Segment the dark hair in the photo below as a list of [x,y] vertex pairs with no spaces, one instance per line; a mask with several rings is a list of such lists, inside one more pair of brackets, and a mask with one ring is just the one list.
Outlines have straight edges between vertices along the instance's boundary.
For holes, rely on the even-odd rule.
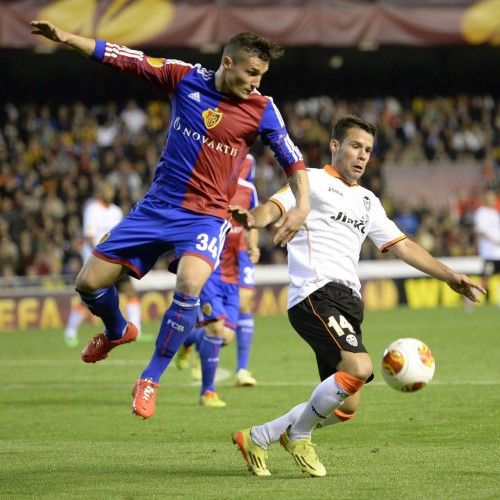
[[231,57],[234,62],[238,62],[238,58],[243,57],[248,57],[252,56],[257,57],[263,61],[268,62],[278,59],[284,53],[284,49],[276,43],[256,34],[248,32],[241,32],[230,39],[224,48],[223,55]]
[[336,124],[334,125],[331,138],[342,142],[346,135],[347,130],[351,128],[359,128],[365,131],[375,137],[376,133],[376,127],[357,116],[353,115],[346,115],[338,120]]

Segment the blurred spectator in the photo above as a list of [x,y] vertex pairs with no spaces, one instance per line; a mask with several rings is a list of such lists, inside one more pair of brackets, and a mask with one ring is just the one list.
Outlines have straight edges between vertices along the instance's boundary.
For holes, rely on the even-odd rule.
[[[157,158],[160,154],[170,117],[170,106],[168,102],[152,101],[142,105],[132,99],[123,106],[112,101],[90,107],[78,102],[59,106],[5,103],[0,110],[0,276],[77,272],[81,265],[81,207],[99,185],[107,180],[113,183],[117,191],[116,201],[125,213],[129,211],[153,176]],[[332,124],[343,114],[357,114],[379,126],[373,154],[363,182],[380,197],[387,212],[399,223],[401,228],[435,256],[474,255],[473,214],[478,206],[477,193],[457,193],[456,201],[447,213],[432,212],[425,207],[400,205],[385,194],[381,173],[385,163],[396,164],[403,169],[409,165],[437,165],[442,161],[482,165],[486,185],[492,188],[498,187],[500,176],[500,111],[497,100],[489,96],[417,97],[404,101],[390,96],[349,102],[324,96],[317,96],[283,104],[284,118],[294,141],[301,150],[308,167],[320,168],[329,160],[329,143]],[[255,182],[261,199],[266,199],[286,182],[270,150],[258,143],[253,151],[257,161]],[[272,246],[271,229],[262,238],[262,263],[283,263],[286,258],[285,250]],[[363,247],[362,258],[385,258],[375,248]],[[164,262],[159,261],[156,268],[164,267]]]
[[139,108],[135,100],[129,100],[126,104],[125,109],[121,112],[120,117],[123,121],[126,129],[131,136],[136,136],[140,134],[146,125],[147,121],[147,114],[143,109]]
[[419,219],[418,215],[415,210],[410,208],[408,204],[404,201],[401,201],[394,209],[393,219],[396,224],[401,231],[407,235],[411,237],[415,236],[419,228]]
[[[500,199],[493,190],[487,190],[482,197],[482,203],[473,215],[474,231],[478,241],[478,253],[482,260],[484,265],[483,276],[487,277],[500,272]],[[500,293],[497,297],[500,304]]]
[[99,109],[96,113],[97,126],[96,137],[97,145],[102,148],[107,148],[112,146],[120,131],[120,126],[115,103],[110,103],[103,109]]

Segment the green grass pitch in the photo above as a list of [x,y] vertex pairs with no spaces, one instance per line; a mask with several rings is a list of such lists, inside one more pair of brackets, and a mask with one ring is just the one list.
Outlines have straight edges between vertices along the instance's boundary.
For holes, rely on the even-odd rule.
[[[131,387],[151,355],[154,343],[145,341],[117,348],[106,361],[87,366],[80,361],[78,352],[94,331],[91,327],[82,328],[80,349],[69,349],[63,344],[61,331],[17,331],[0,334],[0,498],[77,498],[289,498],[381,499],[420,498],[500,498],[500,418],[500,309],[485,305],[468,314],[460,309],[411,310],[403,308],[389,312],[367,312],[364,327],[364,339],[375,363],[376,380],[363,389],[362,404],[353,421],[319,430],[312,435],[319,455],[329,472],[326,478],[314,479],[301,473],[291,458],[276,444],[269,449],[269,467],[273,475],[267,478],[251,477],[230,439],[232,431],[272,419],[299,402],[307,400],[318,379],[312,352],[290,327],[286,317],[258,318],[251,367],[259,383],[256,388],[235,388],[231,377],[220,381],[217,391],[229,405],[222,409],[210,409],[198,406],[198,389],[189,376],[172,365],[162,379],[155,417],[144,421],[130,414]],[[409,394],[398,393],[383,383],[379,366],[381,352],[389,342],[403,336],[416,337],[428,343],[436,357],[436,372],[432,384],[421,392]],[[234,369],[235,345],[223,349],[220,362],[226,374]],[[155,335],[157,325],[145,325],[145,331]]]

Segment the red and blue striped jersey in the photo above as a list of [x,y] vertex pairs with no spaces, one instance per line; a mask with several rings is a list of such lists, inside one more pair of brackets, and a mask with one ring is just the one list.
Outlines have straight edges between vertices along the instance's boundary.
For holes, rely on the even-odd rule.
[[245,157],[258,135],[273,151],[275,156],[287,175],[305,168],[301,154],[290,138],[280,113],[272,99],[255,91],[245,100],[219,92],[215,86],[215,72],[177,60],[149,57],[141,51],[98,40],[92,58],[103,63],[138,75],[155,84],[172,100],[172,110],[167,139],[155,172],[154,178],[148,194],[164,202],[199,213],[227,218],[227,206],[235,191]]

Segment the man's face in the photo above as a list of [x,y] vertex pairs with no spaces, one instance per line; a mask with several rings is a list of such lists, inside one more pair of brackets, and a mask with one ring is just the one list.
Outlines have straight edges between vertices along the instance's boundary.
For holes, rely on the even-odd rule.
[[222,63],[224,70],[224,78],[221,91],[225,93],[232,94],[241,99],[247,99],[252,91],[259,88],[263,74],[269,69],[269,63],[262,60],[254,56],[245,57],[241,55],[236,63],[230,56],[224,56]]
[[492,190],[487,190],[485,194],[485,198],[486,206],[491,207],[495,207],[496,203],[496,195],[494,191]]
[[109,204],[113,202],[115,195],[115,191],[112,185],[108,184],[103,184],[100,189],[101,200],[102,199],[106,204]]
[[354,127],[348,129],[345,137],[341,143],[334,138],[330,143],[330,148],[332,152],[332,164],[344,179],[349,183],[355,183],[361,178],[363,174],[373,148],[374,139],[372,135],[361,128]]

